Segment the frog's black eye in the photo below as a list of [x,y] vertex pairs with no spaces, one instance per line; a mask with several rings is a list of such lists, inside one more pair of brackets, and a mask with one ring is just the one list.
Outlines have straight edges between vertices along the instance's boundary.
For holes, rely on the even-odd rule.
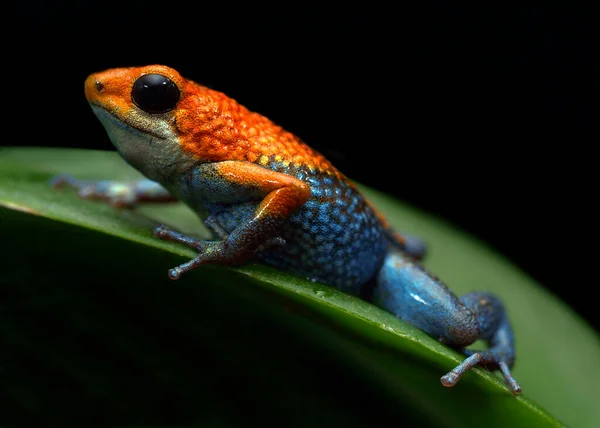
[[147,74],[138,78],[134,83],[131,94],[133,102],[141,109],[152,114],[158,114],[167,112],[174,109],[180,97],[180,92],[176,84],[168,78],[160,74]]

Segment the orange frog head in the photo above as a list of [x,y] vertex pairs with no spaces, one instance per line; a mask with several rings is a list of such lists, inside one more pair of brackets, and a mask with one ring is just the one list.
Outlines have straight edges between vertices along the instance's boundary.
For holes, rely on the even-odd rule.
[[168,67],[159,65],[111,69],[90,75],[85,82],[85,95],[94,112],[104,126],[111,140],[126,161],[152,179],[162,182],[178,172],[172,165],[176,165],[180,168],[193,162],[210,161],[182,150],[183,142],[191,137],[197,129],[190,130],[190,126],[198,128],[203,124],[208,125],[209,120],[192,119],[189,111],[194,111],[196,116],[201,116],[204,112],[220,110],[215,105],[214,96],[208,88],[203,87],[181,77],[178,72]]
[[[222,93],[211,89],[184,78],[174,69],[161,65],[111,69],[90,75],[85,82],[85,95],[121,155],[132,165],[150,178],[163,183],[169,175],[179,173],[193,163],[239,160],[265,164],[270,159],[276,158],[280,162],[301,164],[311,169],[335,170],[324,157],[307,146],[298,138],[259,114],[250,111]],[[173,165],[177,165],[177,171],[173,170]]]

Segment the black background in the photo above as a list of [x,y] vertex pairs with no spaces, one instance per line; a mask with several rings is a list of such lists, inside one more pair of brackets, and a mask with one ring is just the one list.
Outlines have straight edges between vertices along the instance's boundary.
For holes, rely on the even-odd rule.
[[15,12],[4,13],[2,63],[3,145],[62,146],[112,150],[111,144],[83,98],[83,81],[89,73],[113,67],[161,63],[174,67],[185,76],[224,92],[293,132],[331,159],[342,172],[365,184],[375,187],[449,220],[497,248],[598,327],[600,322],[592,304],[598,287],[596,231],[597,162],[599,78],[598,11],[543,5],[457,7],[431,1],[411,2],[382,8],[364,3],[339,7],[288,3],[262,8],[210,2],[104,2],[73,4],[20,2]]

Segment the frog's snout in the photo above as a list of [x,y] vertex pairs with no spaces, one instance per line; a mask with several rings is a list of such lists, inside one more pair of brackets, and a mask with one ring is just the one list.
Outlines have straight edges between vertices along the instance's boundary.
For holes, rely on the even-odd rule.
[[101,78],[98,74],[90,74],[85,81],[84,85],[85,89],[85,96],[88,101],[92,101],[98,97],[105,90],[105,86]]

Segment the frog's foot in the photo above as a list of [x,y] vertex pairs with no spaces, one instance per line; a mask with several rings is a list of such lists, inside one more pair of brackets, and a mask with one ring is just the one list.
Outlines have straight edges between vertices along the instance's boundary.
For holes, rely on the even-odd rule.
[[275,237],[268,240],[252,251],[244,247],[237,242],[227,238],[225,233],[217,232],[221,235],[226,237],[222,240],[218,241],[208,241],[195,238],[188,236],[160,224],[154,231],[154,236],[164,240],[180,243],[189,247],[195,250],[199,253],[196,257],[187,262],[169,270],[168,274],[169,278],[175,280],[179,279],[182,274],[195,268],[203,264],[210,263],[230,265],[238,265],[243,263],[252,255],[260,251],[277,246],[285,245],[285,240],[279,237]]
[[513,333],[506,313],[500,300],[492,294],[484,292],[473,292],[465,295],[460,298],[467,308],[473,312],[477,318],[480,332],[480,338],[486,341],[489,346],[489,350],[477,351],[464,348],[463,353],[468,357],[460,364],[441,378],[441,382],[444,386],[451,387],[457,384],[463,374],[478,364],[490,370],[500,370],[509,389],[516,395],[521,394],[521,388],[519,384],[513,377],[510,370],[514,363],[515,355]]
[[[221,240],[225,240],[229,238],[229,234],[219,223],[215,216],[209,215],[204,221],[205,225],[212,230],[215,235]],[[287,242],[281,237],[275,237],[268,240],[258,247],[256,251],[257,253],[271,248],[284,246]]]
[[522,390],[519,384],[513,377],[510,371],[510,361],[499,351],[493,349],[485,351],[475,351],[465,350],[465,353],[471,355],[460,364],[441,378],[441,383],[447,387],[452,387],[456,385],[465,372],[478,365],[481,365],[491,370],[499,369],[503,375],[507,385],[515,395],[520,394]]
[[141,202],[169,202],[174,200],[167,190],[159,184],[153,181],[147,179],[143,179],[132,182],[127,182],[108,180],[83,180],[77,179],[69,175],[57,175],[50,180],[50,185],[55,188],[60,188],[69,187],[77,190],[79,197],[84,199],[99,200],[105,201],[112,206],[119,208],[132,208],[136,206]]

